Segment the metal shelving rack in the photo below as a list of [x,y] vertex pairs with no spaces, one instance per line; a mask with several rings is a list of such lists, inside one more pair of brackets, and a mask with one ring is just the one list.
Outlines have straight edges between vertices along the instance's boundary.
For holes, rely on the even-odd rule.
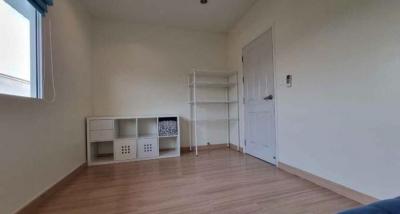
[[[199,129],[201,122],[209,123],[218,121],[224,124],[222,128],[226,129],[226,141],[227,147],[231,146],[233,134],[237,134],[236,139],[237,150],[240,151],[239,120],[239,104],[238,100],[239,90],[238,86],[239,80],[237,72],[232,72],[198,69],[194,69],[192,73],[189,75],[188,82],[189,89],[190,119],[190,152],[194,148],[197,157],[198,154],[199,138]],[[216,106],[220,106],[222,105],[225,110],[221,113],[224,118],[210,119],[211,118],[201,119],[199,113],[199,108],[204,108],[206,112],[212,108],[216,109]],[[220,94],[223,96],[217,97],[209,96],[210,95]],[[202,142],[203,145],[208,145],[203,142]],[[208,94],[204,92],[208,90]],[[219,141],[217,144],[221,144]]]

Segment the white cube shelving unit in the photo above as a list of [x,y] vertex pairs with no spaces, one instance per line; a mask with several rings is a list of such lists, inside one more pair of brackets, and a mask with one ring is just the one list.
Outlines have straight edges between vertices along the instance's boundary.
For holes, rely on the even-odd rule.
[[[179,116],[174,116],[168,115],[166,116],[150,116],[128,117],[91,117],[87,118],[87,157],[88,165],[96,165],[122,162],[154,159],[176,157],[180,157],[180,129]],[[170,127],[165,127],[165,124],[172,126]]]

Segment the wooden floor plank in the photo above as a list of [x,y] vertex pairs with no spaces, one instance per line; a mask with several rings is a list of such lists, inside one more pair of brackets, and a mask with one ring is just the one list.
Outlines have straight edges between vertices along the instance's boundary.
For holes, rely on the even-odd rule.
[[38,213],[49,214],[109,213],[118,214],[166,214],[200,213],[237,214],[250,213],[293,214],[317,214],[332,213],[359,205],[358,203],[285,172],[255,158],[227,149],[220,149],[209,151],[201,151],[199,158],[188,152],[179,158],[145,161],[102,166],[89,167],[65,187],[40,206]]

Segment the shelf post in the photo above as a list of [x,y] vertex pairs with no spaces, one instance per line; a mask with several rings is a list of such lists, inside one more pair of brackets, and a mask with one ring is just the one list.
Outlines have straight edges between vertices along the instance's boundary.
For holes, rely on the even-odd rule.
[[239,93],[239,74],[240,73],[236,72],[236,96],[238,101],[237,106],[237,117],[238,119],[237,124],[238,138],[238,142],[237,149],[240,153],[241,138],[240,131],[240,110]]
[[194,129],[195,151],[197,157],[198,155],[198,147],[197,130],[197,102],[196,85],[196,69],[193,74],[193,87],[194,99],[193,97],[194,104],[193,102],[194,110]]
[[[229,149],[230,145],[230,130],[231,126],[230,123],[231,125],[230,116],[230,95],[229,91],[230,93],[230,89],[228,86],[226,93],[228,105],[227,103],[227,146]],[[228,76],[227,78],[227,82],[229,85],[230,81],[231,76]]]
[[[190,113],[189,130],[189,150],[192,151],[192,128],[193,114],[192,105],[190,105]],[[188,81],[188,86],[190,90],[189,91],[189,100],[188,98],[189,102],[190,102],[192,98],[192,90],[190,86],[191,82],[191,77],[189,74]]]

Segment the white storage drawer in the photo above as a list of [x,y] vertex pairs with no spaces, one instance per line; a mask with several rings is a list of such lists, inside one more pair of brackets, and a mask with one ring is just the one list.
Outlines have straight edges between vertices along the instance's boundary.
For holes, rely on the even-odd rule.
[[89,125],[89,130],[107,130],[114,129],[114,120],[101,119],[98,119],[94,120],[90,120]]
[[139,138],[138,141],[138,154],[139,158],[156,158],[159,156],[158,139],[157,137],[153,138]]
[[94,131],[90,131],[90,141],[93,142],[114,141],[114,130],[92,130]]
[[120,139],[114,140],[114,159],[118,161],[119,160],[129,160],[136,159],[137,150],[136,139],[132,138],[133,139]]

